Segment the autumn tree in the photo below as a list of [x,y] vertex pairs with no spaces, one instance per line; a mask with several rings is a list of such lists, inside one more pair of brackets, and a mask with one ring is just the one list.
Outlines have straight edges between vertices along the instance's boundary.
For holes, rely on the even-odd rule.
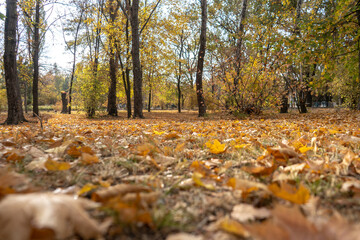
[[17,36],[16,32],[17,28],[17,0],[6,0],[6,10],[4,46],[4,65],[6,88],[7,92],[8,110],[8,115],[5,124],[18,124],[26,120],[23,114],[22,103],[20,92],[20,86],[17,74],[16,49],[16,42]]
[[200,42],[200,46],[198,56],[198,60],[196,78],[196,88],[198,104],[199,112],[199,117],[204,117],[206,113],[206,109],[204,96],[203,89],[203,77],[204,61],[206,46],[206,41],[207,19],[207,0],[201,0],[201,21]]
[[108,21],[108,42],[109,48],[108,46],[109,58],[109,69],[110,85],[108,95],[108,100],[107,111],[109,115],[113,116],[117,116],[116,91],[117,92],[116,88],[117,82],[117,72],[116,49],[115,28],[115,21],[117,17],[119,8],[120,8],[119,4],[113,0],[109,0],[108,3],[109,20]]
[[43,21],[45,21],[41,18],[42,0],[26,1],[26,0],[21,2],[22,11],[26,19],[26,24],[27,24],[32,35],[28,40],[29,42],[32,57],[33,73],[32,91],[33,103],[33,115],[39,115],[39,62],[40,50],[41,38],[41,32],[40,32],[43,27]]
[[73,34],[73,40],[71,40],[67,41],[64,34],[64,40],[66,44],[67,48],[72,53],[73,57],[73,61],[71,73],[68,97],[68,114],[71,114],[72,109],[73,85],[75,77],[76,65],[77,57],[77,53],[79,42],[80,29],[82,24],[83,24],[83,18],[85,10],[85,5],[83,2],[79,1],[74,1],[75,7],[78,11],[73,11],[79,13],[78,17],[73,15],[73,18],[68,20],[67,26],[63,29],[63,32],[69,32]]

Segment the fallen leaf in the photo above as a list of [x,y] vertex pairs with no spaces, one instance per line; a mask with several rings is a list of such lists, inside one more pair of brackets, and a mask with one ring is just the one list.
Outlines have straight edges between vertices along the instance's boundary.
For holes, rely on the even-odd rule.
[[44,164],[45,168],[49,171],[62,171],[67,170],[71,168],[71,165],[67,162],[60,162],[53,160],[50,158],[48,158]]
[[107,201],[109,199],[118,196],[123,196],[129,193],[130,193],[150,192],[149,188],[145,186],[132,184],[119,184],[114,186],[113,186],[106,189],[99,190],[92,194],[92,198],[94,201],[101,202]]
[[206,145],[209,149],[210,153],[217,154],[219,154],[225,152],[226,149],[225,144],[222,144],[218,141],[220,140],[215,139],[214,141],[210,141],[206,143]]
[[87,165],[91,165],[97,163],[101,162],[100,161],[96,155],[92,155],[87,153],[82,153],[81,156],[80,162],[83,164]]
[[204,175],[198,172],[194,172],[192,178],[193,182],[197,185],[205,188],[209,190],[215,190],[215,186],[214,185],[209,183],[205,183],[202,178],[204,177]]
[[97,238],[102,233],[102,229],[96,221],[90,218],[84,209],[98,207],[98,204],[85,199],[74,199],[72,196],[47,193],[33,193],[25,194],[9,195],[0,202],[0,232],[0,239],[12,240],[23,239],[29,239],[34,231],[45,233],[47,238],[45,239],[64,239],[77,234],[85,239]]
[[269,217],[270,215],[270,211],[265,208],[256,208],[249,204],[239,204],[234,206],[231,215],[232,218],[240,222],[245,223],[243,222],[253,221],[257,219],[264,219]]
[[302,184],[300,184],[299,188],[286,182],[280,182],[279,184],[275,182],[275,183],[270,184],[268,187],[271,192],[276,196],[280,198],[284,199],[297,204],[304,204],[308,201],[310,197],[310,193],[308,189]]
[[224,231],[234,234],[241,237],[245,237],[245,238],[249,236],[249,234],[242,224],[234,220],[227,218],[225,218],[221,220],[219,224],[219,228]]

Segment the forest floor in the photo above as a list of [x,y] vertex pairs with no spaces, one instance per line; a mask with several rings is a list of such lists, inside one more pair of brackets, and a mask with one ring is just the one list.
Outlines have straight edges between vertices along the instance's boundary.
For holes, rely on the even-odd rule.
[[[100,116],[89,120],[84,115],[44,114],[41,124],[36,118],[28,117],[31,122],[15,126],[0,126],[0,239],[166,239],[171,240],[200,239],[346,239],[360,239],[360,113],[343,110],[319,109],[306,114],[290,113],[281,115],[271,111],[259,116],[253,116],[236,119],[220,112],[210,113],[206,118],[198,118],[196,112],[186,111],[180,114],[175,111],[144,112],[146,119],[125,119],[126,113],[121,111],[119,117]],[[1,113],[0,120],[4,122],[6,115]]]

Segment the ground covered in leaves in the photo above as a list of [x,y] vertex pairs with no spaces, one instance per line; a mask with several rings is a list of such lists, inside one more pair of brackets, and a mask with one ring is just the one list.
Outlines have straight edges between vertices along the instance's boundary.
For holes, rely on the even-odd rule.
[[176,113],[172,112],[145,113],[146,119],[126,119],[123,112],[119,118],[102,117],[87,120],[83,115],[44,114],[41,124],[36,118],[19,126],[0,126],[0,227],[0,239],[166,239],[170,240],[203,239],[359,239],[360,233],[360,135],[359,112],[324,110],[314,110],[308,114],[284,114],[268,113],[260,116],[235,119],[220,113],[213,113],[203,119],[197,118],[195,112]]

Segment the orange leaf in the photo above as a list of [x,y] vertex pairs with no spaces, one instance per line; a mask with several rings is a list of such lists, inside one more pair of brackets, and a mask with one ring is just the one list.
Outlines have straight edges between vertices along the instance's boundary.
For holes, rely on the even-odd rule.
[[85,164],[86,165],[90,165],[95,163],[99,163],[99,160],[97,156],[96,155],[92,155],[87,153],[82,153],[81,156],[81,163]]
[[80,157],[81,156],[81,152],[80,152],[79,148],[74,145],[72,146],[67,150],[67,154],[74,158]]
[[254,175],[254,176],[258,177],[263,176],[268,176],[274,172],[277,168],[276,164],[272,163],[272,166],[268,167],[263,166],[253,167],[247,167],[249,166],[242,167],[242,170]]
[[289,201],[298,204],[304,204],[308,201],[310,197],[310,193],[308,189],[302,184],[301,183],[298,189],[294,186],[286,182],[281,182],[279,186],[277,183],[272,183],[272,184],[268,186],[268,188],[274,195],[278,197]]
[[18,162],[24,159],[25,156],[17,153],[15,152],[13,152],[9,154],[6,159],[9,162]]
[[45,168],[50,171],[62,171],[70,169],[71,165],[69,163],[65,162],[59,162],[52,160],[49,158],[48,158],[44,165],[45,165]]

